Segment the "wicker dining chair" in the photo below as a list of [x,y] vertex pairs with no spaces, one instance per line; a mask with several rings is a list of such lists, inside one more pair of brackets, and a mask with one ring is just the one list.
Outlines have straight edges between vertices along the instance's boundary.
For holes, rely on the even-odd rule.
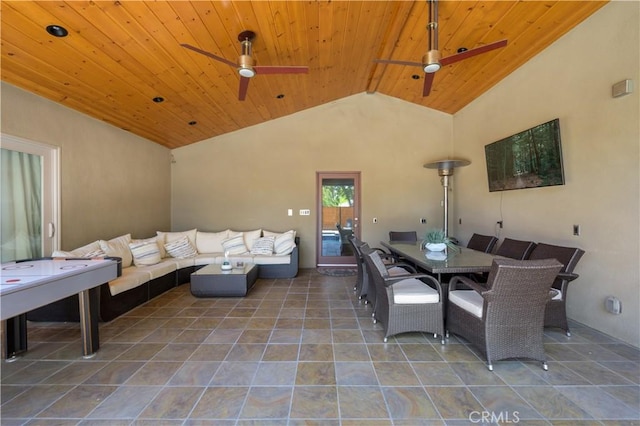
[[[352,234],[348,239],[349,242],[353,250],[356,262],[357,269],[356,282],[354,286],[354,291],[358,297],[358,298],[362,300],[366,294],[368,286],[367,285],[368,281],[366,269],[361,249],[363,245],[367,244]],[[387,263],[391,264],[395,262],[395,258],[380,248],[376,247],[372,249],[379,251]]]
[[362,271],[363,275],[361,290],[358,295],[359,299],[364,300],[365,304],[370,304],[372,307],[372,317],[375,317],[375,313],[377,300],[376,299],[377,293],[371,276],[371,272],[365,261],[367,255],[373,252],[377,253],[386,269],[389,276],[398,276],[407,275],[416,271],[413,266],[402,262],[398,262],[396,258],[390,254],[379,248],[372,248],[367,243],[363,243],[359,248],[360,257],[363,263]]
[[398,242],[415,243],[418,241],[417,232],[415,231],[389,231],[389,242]]
[[427,274],[414,273],[402,276],[391,276],[379,255],[377,251],[369,251],[364,258],[377,292],[374,319],[374,323],[381,322],[384,328],[384,342],[388,342],[388,337],[407,332],[426,332],[441,336],[441,343],[444,344],[443,292],[440,284],[434,277]]
[[487,253],[491,253],[498,239],[494,236],[490,236],[474,233],[467,244],[467,248]]
[[[453,333],[462,337],[478,348],[486,359],[488,369],[493,372],[493,362],[511,358],[528,358],[541,361],[544,369],[548,369],[543,343],[543,330],[546,303],[550,300],[550,288],[562,265],[554,259],[530,260],[494,259],[486,288],[465,276],[454,276],[449,284],[447,315],[447,334]],[[458,290],[460,283],[472,290]]]
[[517,240],[508,238],[504,238],[503,243],[497,248],[496,254],[502,256],[518,260],[523,260],[527,259],[532,251],[537,245],[533,242],[529,241]]
[[585,252],[579,248],[559,246],[542,243],[539,243],[530,254],[529,259],[556,259],[564,266],[555,280],[552,287],[557,290],[551,301],[547,305],[545,315],[545,327],[555,327],[563,329],[567,336],[571,336],[566,313],[566,304],[567,300],[569,283],[575,280],[579,275],[572,272]]

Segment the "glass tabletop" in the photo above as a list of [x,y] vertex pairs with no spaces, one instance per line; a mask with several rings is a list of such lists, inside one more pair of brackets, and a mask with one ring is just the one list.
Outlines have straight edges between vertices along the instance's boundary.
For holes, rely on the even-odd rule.
[[456,273],[489,272],[494,259],[502,257],[495,255],[486,253],[462,247],[458,247],[459,251],[448,249],[443,252],[431,252],[420,248],[420,241],[414,244],[400,243],[391,243],[382,241],[381,244],[392,252],[412,262],[431,273],[439,274]]

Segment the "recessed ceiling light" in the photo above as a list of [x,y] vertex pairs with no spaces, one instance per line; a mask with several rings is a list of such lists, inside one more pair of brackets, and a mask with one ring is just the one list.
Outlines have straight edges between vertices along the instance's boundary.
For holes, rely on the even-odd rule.
[[278,99],[282,99],[286,96],[283,94],[279,94],[275,97]]
[[68,31],[64,27],[57,25],[49,25],[46,27],[46,31],[51,35],[57,37],[65,37],[68,35]]
[[164,98],[162,97],[155,97],[151,100],[156,103],[160,103],[164,101]]
[[420,79],[420,75],[414,74],[411,78],[415,80],[416,80]]
[[197,121],[190,121],[188,124],[191,126],[196,125],[197,123]]

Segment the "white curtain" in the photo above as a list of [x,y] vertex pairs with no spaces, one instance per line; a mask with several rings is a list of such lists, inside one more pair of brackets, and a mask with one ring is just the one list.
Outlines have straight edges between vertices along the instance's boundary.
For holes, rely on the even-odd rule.
[[0,236],[1,246],[1,262],[38,257],[42,257],[42,160],[40,156],[5,149],[1,149],[0,178],[0,189],[1,201],[0,206],[1,232]]

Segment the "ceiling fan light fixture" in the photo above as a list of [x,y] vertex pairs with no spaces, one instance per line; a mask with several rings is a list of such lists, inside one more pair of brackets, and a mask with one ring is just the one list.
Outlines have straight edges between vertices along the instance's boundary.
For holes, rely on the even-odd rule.
[[430,50],[424,55],[423,60],[423,65],[424,63],[423,69],[425,73],[434,73],[438,71],[441,67],[440,62],[440,54],[438,50]]
[[243,77],[250,78],[255,77],[256,73],[253,67],[254,62],[252,57],[248,55],[241,55],[239,59],[239,66],[238,70],[239,74]]

